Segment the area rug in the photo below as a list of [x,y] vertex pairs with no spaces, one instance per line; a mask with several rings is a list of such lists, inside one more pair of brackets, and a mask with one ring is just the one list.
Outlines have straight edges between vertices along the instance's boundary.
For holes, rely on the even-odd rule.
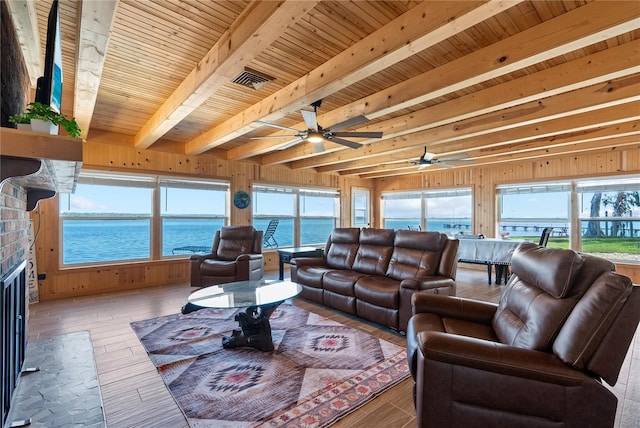
[[205,309],[185,315],[178,314],[130,323],[192,428],[209,427],[325,427],[348,414],[409,376],[404,348],[328,319],[298,307],[284,303],[270,317],[275,348],[274,352],[264,352],[250,348],[222,349],[221,338],[237,326],[234,316],[237,310]]

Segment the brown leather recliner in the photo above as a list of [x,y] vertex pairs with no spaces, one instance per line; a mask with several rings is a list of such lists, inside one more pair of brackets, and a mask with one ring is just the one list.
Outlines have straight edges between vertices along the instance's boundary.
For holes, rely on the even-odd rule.
[[264,261],[262,252],[263,240],[263,230],[255,230],[252,226],[226,226],[217,231],[214,237],[211,254],[195,255],[190,256],[191,278],[191,286],[200,287],[245,280],[257,280],[263,277]]
[[614,265],[607,260],[562,249],[546,248],[533,244],[522,244],[512,257],[512,276],[497,304],[453,297],[416,293],[413,298],[414,312],[407,329],[407,349],[410,368],[415,381],[414,392],[419,427],[613,427],[618,399],[601,381],[614,385],[640,319],[640,286],[634,285],[630,279],[614,272]]

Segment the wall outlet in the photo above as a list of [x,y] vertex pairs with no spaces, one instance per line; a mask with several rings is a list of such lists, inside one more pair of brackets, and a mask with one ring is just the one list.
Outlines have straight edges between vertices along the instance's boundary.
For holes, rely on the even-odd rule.
[[40,280],[46,280],[46,273],[40,273],[42,274],[38,274],[37,279]]

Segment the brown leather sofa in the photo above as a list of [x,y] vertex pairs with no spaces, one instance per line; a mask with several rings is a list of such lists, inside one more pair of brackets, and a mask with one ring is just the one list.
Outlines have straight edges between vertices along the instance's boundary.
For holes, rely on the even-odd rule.
[[630,279],[614,272],[614,265],[607,260],[562,249],[544,248],[532,243],[521,245],[512,258],[512,275],[498,304],[444,296],[414,295],[414,315],[409,321],[407,333],[407,350],[411,372],[415,380],[414,396],[419,427],[613,427],[618,399],[602,384],[601,379],[614,386],[640,317],[640,287],[633,285]]
[[190,256],[191,286],[200,287],[245,280],[257,280],[263,277],[264,263],[262,251],[263,241],[263,230],[255,230],[252,226],[226,226],[215,232],[211,253],[202,255],[194,255]]
[[322,258],[297,258],[291,260],[291,279],[303,286],[302,297],[364,318],[404,332],[411,314],[411,296],[417,292],[422,292],[455,295],[455,278],[457,267],[457,257],[458,241],[438,232],[424,232],[386,229],[356,228],[335,228],[329,237]]

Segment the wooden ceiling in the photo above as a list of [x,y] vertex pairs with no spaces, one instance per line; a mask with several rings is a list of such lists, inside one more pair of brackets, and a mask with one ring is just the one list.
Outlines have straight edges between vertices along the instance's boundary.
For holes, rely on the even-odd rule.
[[[466,153],[476,166],[589,151],[640,148],[640,2],[634,1],[333,1],[266,1],[122,0],[81,1],[61,0],[64,77],[63,110],[77,117],[88,141],[105,141],[148,149],[199,155],[205,153],[226,159],[370,178],[430,172],[440,166],[420,170],[409,161],[418,159],[426,146],[439,157]],[[325,140],[325,152],[316,153],[313,144],[305,141],[279,151],[292,137],[266,138],[292,133],[254,124],[257,119],[296,129],[307,129],[299,111],[321,99],[317,122],[325,127],[362,114],[370,121],[343,131],[383,131],[383,139],[353,139],[364,145],[356,150]],[[43,48],[46,20],[51,1],[10,0],[10,9],[24,47],[28,70],[38,70],[38,50]],[[273,79],[262,87],[247,87],[231,82],[247,68]]]

